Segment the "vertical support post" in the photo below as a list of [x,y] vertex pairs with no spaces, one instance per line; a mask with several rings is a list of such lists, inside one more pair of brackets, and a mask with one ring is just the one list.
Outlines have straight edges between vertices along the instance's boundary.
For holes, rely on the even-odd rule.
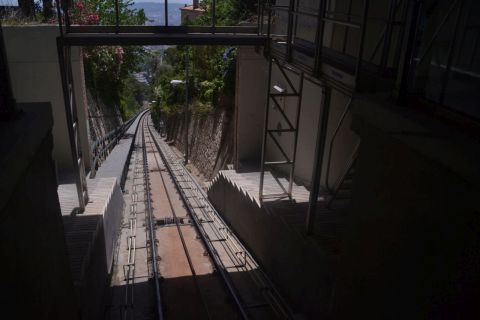
[[214,29],[216,25],[216,1],[214,0],[212,0],[212,25],[211,23],[212,27],[212,31],[214,34]]
[[257,35],[260,35],[261,33],[262,18],[263,14],[263,10],[261,10],[261,0],[258,0],[257,3]]
[[390,53],[390,46],[392,34],[393,26],[393,21],[395,18],[396,8],[395,4],[395,0],[390,0],[389,13],[388,19],[386,24],[384,41],[383,43],[383,47],[380,64],[380,69],[383,75],[385,73],[388,62],[388,60]]
[[323,39],[325,26],[325,22],[323,19],[325,13],[326,7],[326,1],[321,1],[319,5],[318,13],[317,18],[317,28],[315,40],[315,46],[314,69],[314,74],[319,78],[321,71],[321,54],[323,43]]
[[[342,49],[342,53],[345,53],[346,51],[346,45],[350,28],[346,26],[344,36]],[[349,0],[347,12],[347,22],[350,22],[351,20],[352,2],[352,0]],[[390,0],[393,1],[395,0]]]
[[[400,56],[401,52],[402,44],[405,34],[407,22],[407,18],[409,6],[409,2],[405,1],[406,0],[401,0],[399,4],[400,7],[402,4],[401,11],[401,17],[400,19],[401,23],[399,33],[397,39],[395,48],[395,52],[393,60],[393,66],[399,66]],[[397,72],[397,74],[399,70],[398,68]]]
[[355,86],[357,89],[358,85],[358,79],[360,71],[363,58],[363,54],[365,41],[365,37],[368,18],[369,2],[369,0],[364,0],[364,5],[362,18],[361,27],[361,34],[360,43],[357,61],[356,63],[355,74]]
[[63,16],[65,20],[66,33],[68,33],[69,32],[71,23],[70,18],[69,12],[70,4],[70,0],[65,0],[67,1],[62,2],[63,6]]
[[261,161],[260,174],[259,197],[260,202],[262,201],[263,195],[264,178],[265,164],[265,158],[266,148],[268,129],[269,112],[270,106],[270,89],[271,85],[272,67],[272,60],[273,59],[269,58],[269,66],[267,86],[267,90],[266,105],[264,123],[264,134],[262,146]]
[[442,79],[442,83],[440,99],[440,104],[444,105],[445,94],[452,63],[458,36],[457,35],[460,23],[460,17],[461,17],[464,5],[464,0],[460,0],[457,13],[453,35],[454,35],[449,48],[446,69],[443,75]]
[[292,194],[293,182],[296,159],[298,140],[299,128],[301,109],[302,104],[303,86],[304,78],[304,74],[302,71],[300,75],[299,87],[297,91],[298,94],[297,103],[296,121],[295,128],[295,135],[294,140],[293,151],[292,164],[291,164],[289,180],[288,193],[291,199]]
[[185,146],[185,150],[184,165],[188,165],[189,153],[189,145],[188,141],[189,129],[189,122],[188,97],[189,99],[188,90],[189,66],[189,47],[186,47],[185,66],[185,103],[184,117],[185,125],[185,141],[184,139]]
[[1,22],[0,18],[0,79],[1,83],[0,88],[0,119],[8,119],[15,115],[15,104],[16,104],[11,86],[9,70],[8,66],[8,62],[3,35],[3,31]]
[[80,137],[78,131],[79,129],[78,120],[75,103],[75,98],[73,85],[73,77],[70,60],[70,47],[64,47],[63,43],[61,38],[57,38],[57,47],[62,84],[65,107],[68,132],[72,159],[77,191],[79,206],[76,210],[79,214],[83,212],[88,201],[88,192],[86,182],[85,172],[81,149]]
[[292,59],[292,52],[293,32],[293,20],[295,0],[290,0],[289,3],[288,13],[287,36],[287,61],[291,61]]
[[419,21],[420,15],[421,1],[414,1],[412,7],[407,8],[410,12],[408,35],[406,39],[405,38],[406,43],[405,50],[403,57],[399,58],[401,65],[400,69],[402,71],[396,79],[400,79],[398,86],[397,104],[404,104],[406,101],[406,97],[408,90],[408,83],[411,77],[411,73],[414,71],[411,68],[413,62],[413,58],[415,49],[415,43],[417,32],[417,28]]
[[165,22],[165,26],[168,26],[168,0],[164,0],[164,10]]
[[331,88],[327,87],[324,87],[324,91],[322,107],[319,117],[318,122],[320,125],[317,132],[315,154],[314,164],[311,182],[312,185],[309,198],[309,203],[306,220],[306,230],[307,234],[312,234],[313,232],[315,217],[317,209],[318,197],[320,189],[320,181],[323,164],[324,152],[325,150],[328,120],[329,116],[331,93]]
[[64,33],[63,29],[62,16],[62,11],[60,6],[60,2],[58,1],[54,1],[56,2],[57,18],[59,26],[60,32],[60,36],[63,37],[63,33]]
[[118,0],[115,0],[115,31],[118,35],[119,31],[119,5]]
[[[272,10],[270,4],[268,7],[268,15],[267,34],[267,41],[265,49],[266,49],[266,54],[269,58],[270,60],[271,48],[271,25],[272,21],[271,20]],[[271,64],[271,61],[270,62]]]

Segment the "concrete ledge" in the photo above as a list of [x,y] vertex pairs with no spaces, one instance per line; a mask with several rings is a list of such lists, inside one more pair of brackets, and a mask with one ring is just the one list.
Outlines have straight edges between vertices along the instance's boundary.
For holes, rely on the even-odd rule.
[[284,202],[272,202],[265,206],[259,207],[254,197],[250,196],[248,191],[243,190],[233,183],[224,175],[218,175],[208,190],[209,199],[261,265],[282,295],[292,307],[294,312],[304,314],[309,318],[316,319],[327,312],[331,292],[332,279],[331,262],[337,258],[324,250],[312,239],[303,234],[306,208],[305,203],[294,204],[291,208]]
[[[88,180],[89,195],[90,199],[83,214],[79,214],[75,216],[65,215],[63,219],[71,269],[76,291],[82,312],[86,319],[96,319],[102,311],[109,276],[113,263],[115,244],[118,238],[124,204],[122,193],[115,178],[102,178],[100,179]],[[59,193],[66,192],[73,190],[76,196],[75,185],[64,185],[59,187]]]

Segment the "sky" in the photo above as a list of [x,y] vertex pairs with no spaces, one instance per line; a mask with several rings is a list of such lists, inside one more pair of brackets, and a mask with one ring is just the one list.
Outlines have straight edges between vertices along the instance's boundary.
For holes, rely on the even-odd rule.
[[[0,6],[5,5],[18,5],[18,0],[0,0]],[[192,0],[168,0],[168,3],[174,3],[187,4],[191,4],[192,2]],[[137,3],[148,2],[162,3],[165,1],[153,0],[135,0],[133,1]]]

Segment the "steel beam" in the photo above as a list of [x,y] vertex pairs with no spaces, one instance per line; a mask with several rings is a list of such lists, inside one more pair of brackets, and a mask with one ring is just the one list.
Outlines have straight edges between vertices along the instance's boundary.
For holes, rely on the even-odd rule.
[[121,45],[248,45],[252,46],[261,45],[265,45],[267,38],[256,34],[247,35],[225,34],[161,34],[163,35],[155,34],[78,34],[65,34],[63,38],[63,45],[70,46]]
[[[170,34],[176,34],[201,33],[210,34],[217,33],[240,34],[238,35],[247,34],[258,34],[258,31],[256,27],[248,26],[189,26],[153,26],[131,25],[118,25],[118,33],[125,33],[129,34],[134,33],[156,33],[161,34],[165,33]],[[107,33],[117,33],[117,27],[113,25],[100,26],[98,25],[72,25],[70,28],[69,33],[98,33],[102,34]]]

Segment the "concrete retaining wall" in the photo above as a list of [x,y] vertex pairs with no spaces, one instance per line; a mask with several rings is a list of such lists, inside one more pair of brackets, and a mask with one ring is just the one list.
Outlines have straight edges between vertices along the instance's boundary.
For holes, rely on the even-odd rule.
[[[219,108],[216,112],[206,115],[195,114],[190,117],[189,136],[189,147],[190,157],[189,161],[204,175],[206,179],[210,179],[220,170],[226,168],[226,165],[231,163],[233,154],[233,129],[231,123],[231,117],[229,109],[225,108]],[[183,152],[184,148],[184,138],[185,132],[184,119],[183,115],[177,115],[172,117],[168,120],[169,126],[168,139],[174,140],[176,147]]]

